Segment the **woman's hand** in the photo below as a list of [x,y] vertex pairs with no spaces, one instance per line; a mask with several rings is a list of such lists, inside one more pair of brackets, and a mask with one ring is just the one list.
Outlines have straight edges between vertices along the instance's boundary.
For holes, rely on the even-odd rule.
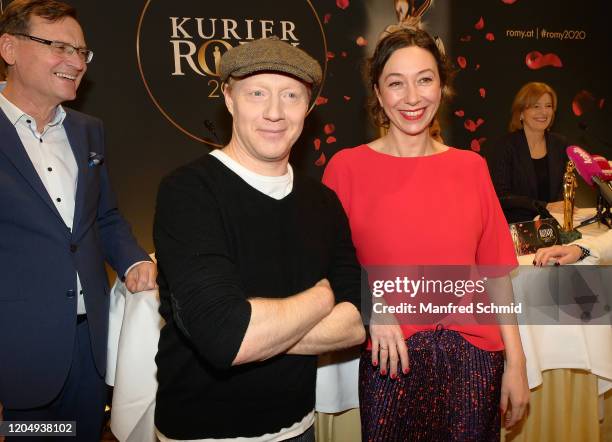
[[533,263],[534,266],[540,266],[547,265],[549,261],[553,260],[557,264],[561,265],[570,264],[577,262],[581,255],[582,251],[578,246],[574,245],[557,245],[555,246],[541,248],[536,251]]
[[383,376],[387,374],[387,368],[391,378],[394,379],[398,376],[398,363],[401,364],[401,368],[404,374],[407,374],[409,370],[409,361],[408,350],[403,333],[399,325],[395,324],[384,325],[370,323],[370,332],[372,344],[372,366],[379,366],[380,372]]
[[524,415],[528,405],[530,392],[528,386],[525,363],[507,363],[502,379],[500,407],[502,418],[502,423],[507,430],[521,420]]

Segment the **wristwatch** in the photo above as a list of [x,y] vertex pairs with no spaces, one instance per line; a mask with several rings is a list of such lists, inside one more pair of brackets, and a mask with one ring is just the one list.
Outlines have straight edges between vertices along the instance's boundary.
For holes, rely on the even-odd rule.
[[576,245],[581,250],[581,254],[579,258],[578,257],[578,261],[582,261],[583,260],[587,257],[590,256],[590,250],[584,247],[577,244],[573,244]]

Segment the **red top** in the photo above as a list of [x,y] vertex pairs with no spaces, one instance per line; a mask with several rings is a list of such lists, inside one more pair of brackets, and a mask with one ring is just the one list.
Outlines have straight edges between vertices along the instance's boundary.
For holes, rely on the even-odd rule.
[[[377,152],[366,145],[340,151],[329,161],[322,181],[336,192],[349,218],[352,236],[359,260],[363,266],[384,265],[495,265],[515,267],[517,262],[509,230],[494,190],[485,161],[473,152],[451,148],[439,154],[421,157],[397,157]],[[504,349],[498,325],[452,325],[447,328],[460,332],[470,343],[484,350],[495,351]],[[401,325],[406,338],[419,331],[435,329],[433,325]]]

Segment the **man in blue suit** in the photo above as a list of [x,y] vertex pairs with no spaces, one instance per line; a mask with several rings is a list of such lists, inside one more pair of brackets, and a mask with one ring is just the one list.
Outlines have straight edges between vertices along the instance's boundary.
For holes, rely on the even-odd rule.
[[13,0],[0,18],[0,55],[6,69],[6,85],[0,89],[0,397],[6,421],[76,421],[77,440],[99,441],[104,412],[109,290],[104,265],[105,260],[123,277],[129,290],[134,292],[155,288],[156,267],[136,242],[127,224],[118,211],[104,162],[104,132],[100,120],[60,106],[63,102],[75,99],[78,86],[94,53],[87,48],[74,8],[56,0]]

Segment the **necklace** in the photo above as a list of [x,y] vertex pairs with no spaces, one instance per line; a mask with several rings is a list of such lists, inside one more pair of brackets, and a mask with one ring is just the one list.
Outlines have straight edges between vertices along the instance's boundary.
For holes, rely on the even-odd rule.
[[538,159],[543,158],[546,154],[546,141],[545,137],[543,137],[537,141],[531,142],[528,139],[528,144],[531,156],[534,159]]

